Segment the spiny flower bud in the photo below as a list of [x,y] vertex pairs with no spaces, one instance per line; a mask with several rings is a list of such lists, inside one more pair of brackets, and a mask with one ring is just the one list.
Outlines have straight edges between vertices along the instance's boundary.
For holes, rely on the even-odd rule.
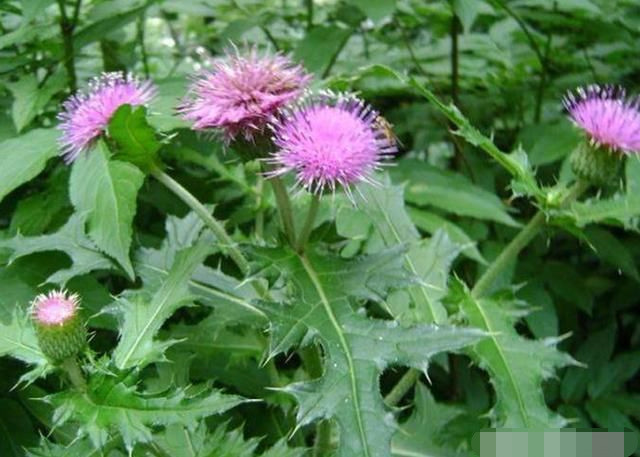
[[614,152],[603,147],[592,145],[586,142],[583,142],[575,148],[570,157],[571,168],[578,177],[595,185],[604,186],[613,182],[619,174],[622,161],[620,156]]
[[572,122],[586,134],[585,143],[577,147],[570,158],[573,169],[577,176],[598,185],[603,185],[611,182],[617,177],[624,154],[640,153],[640,102],[638,98],[628,98],[622,87],[590,85],[585,88],[578,88],[575,93],[569,92],[564,98],[563,103]]
[[34,323],[39,346],[45,356],[54,363],[59,363],[78,354],[86,344],[86,331],[79,312],[79,298],[77,294],[68,294],[65,290],[54,291],[44,294],[40,294],[32,301],[32,319]]

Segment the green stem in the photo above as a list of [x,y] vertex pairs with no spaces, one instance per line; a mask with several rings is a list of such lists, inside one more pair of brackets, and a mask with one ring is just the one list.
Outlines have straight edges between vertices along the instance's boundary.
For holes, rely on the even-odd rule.
[[148,56],[145,43],[145,24],[146,26],[145,17],[145,12],[142,12],[137,22],[137,37],[138,45],[140,49],[141,59],[142,60],[144,73],[146,78],[150,78],[150,70],[148,62]]
[[313,0],[305,0],[306,9],[307,15],[306,20],[307,18],[307,30],[311,29],[313,25],[313,14],[314,16]]
[[66,70],[69,89],[73,94],[77,89],[77,80],[75,66],[75,55],[73,37],[74,31],[77,23],[81,2],[81,0],[76,1],[71,18],[68,16],[64,0],[57,1],[60,12],[60,28],[63,44],[63,62]]
[[257,239],[262,240],[264,237],[264,208],[263,210],[264,202],[264,180],[262,176],[258,175],[257,177],[256,190],[256,204],[257,208],[256,210],[255,231],[255,235]]
[[290,200],[285,186],[280,177],[274,176],[269,179],[270,182],[275,195],[277,205],[280,213],[284,231],[288,239],[291,246],[295,246],[295,231],[293,219],[293,214]]
[[243,274],[247,274],[250,268],[249,263],[237,247],[220,222],[213,217],[207,208],[186,189],[167,174],[158,168],[151,169],[151,174],[177,196],[195,212],[212,231],[221,243],[224,250],[226,250]]
[[[540,231],[544,226],[546,221],[545,214],[541,209],[510,243],[494,261],[477,282],[472,290],[472,295],[477,298],[485,294],[493,284],[495,280],[510,263],[516,258],[519,253]],[[413,386],[420,374],[418,370],[410,368],[391,391],[385,398],[385,403],[389,406],[396,405]],[[575,200],[590,187],[588,183],[579,179],[566,193],[562,198],[559,204],[560,207],[565,206]]]
[[[518,255],[542,229],[545,225],[546,219],[544,211],[540,210],[518,234],[506,247],[482,275],[473,287],[471,293],[474,298],[480,297],[486,294],[494,284],[495,281],[508,265],[509,265],[516,259]],[[590,185],[584,181],[578,180],[575,184],[565,195],[560,202],[560,206],[564,206],[579,197]]]
[[75,357],[69,357],[62,362],[61,367],[66,373],[73,386],[78,390],[82,392],[86,392],[87,388],[87,384],[81,369],[79,366]]
[[[245,276],[250,272],[250,266],[248,261],[237,247],[220,222],[216,220],[202,203],[198,200],[186,189],[180,184],[164,172],[158,168],[154,168],[150,172],[155,178],[169,189],[194,211],[213,232],[222,246]],[[252,286],[259,296],[264,297],[268,297],[268,292],[259,281],[251,281]]]
[[396,406],[400,401],[413,386],[420,376],[420,371],[411,367],[402,377],[389,393],[385,396],[384,401],[387,406]]
[[320,197],[314,194],[312,197],[306,219],[303,227],[297,239],[296,248],[297,252],[301,253],[303,252],[314,224],[316,218],[320,203]]

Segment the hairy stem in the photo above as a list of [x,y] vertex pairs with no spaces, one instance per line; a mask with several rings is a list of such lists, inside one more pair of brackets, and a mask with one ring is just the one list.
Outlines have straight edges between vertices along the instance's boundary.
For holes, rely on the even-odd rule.
[[312,197],[305,222],[303,227],[297,239],[296,249],[299,253],[303,252],[314,224],[319,207],[320,203],[320,196],[313,194]]
[[87,389],[87,384],[81,369],[79,366],[75,357],[69,357],[62,362],[61,367],[66,373],[70,381],[75,388],[84,393]]
[[384,401],[387,406],[396,406],[400,401],[413,386],[420,376],[420,371],[411,367],[402,377],[389,393],[385,396]]
[[[483,296],[491,289],[495,281],[508,265],[517,258],[518,255],[542,229],[545,225],[546,219],[544,211],[540,210],[518,234],[505,248],[478,280],[471,291],[473,297],[476,298]],[[560,203],[562,205],[566,205],[580,196],[590,186],[585,181],[579,180],[575,184],[565,195]]]
[[[177,196],[195,212],[215,235],[222,246],[224,252],[225,250],[244,275],[249,274],[250,266],[248,261],[237,247],[220,222],[213,217],[208,209],[186,189],[182,185],[158,168],[151,169],[151,174]],[[268,293],[261,284],[256,281],[251,281],[252,286],[260,296],[264,296]]]

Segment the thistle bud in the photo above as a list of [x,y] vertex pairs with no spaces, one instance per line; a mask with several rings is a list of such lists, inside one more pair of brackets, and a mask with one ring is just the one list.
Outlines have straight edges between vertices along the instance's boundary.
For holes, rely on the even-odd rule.
[[79,298],[77,294],[69,294],[65,291],[61,290],[39,295],[32,302],[32,316],[39,345],[44,355],[52,362],[57,364],[78,354],[86,344],[86,330],[79,312]]
[[570,157],[570,162],[573,170],[576,176],[597,186],[604,186],[613,182],[618,177],[623,159],[619,154],[603,147],[593,146],[583,141],[573,152]]

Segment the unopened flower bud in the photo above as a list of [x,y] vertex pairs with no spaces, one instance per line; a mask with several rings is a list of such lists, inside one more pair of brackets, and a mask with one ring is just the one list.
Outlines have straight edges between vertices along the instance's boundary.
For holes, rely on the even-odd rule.
[[79,312],[79,297],[75,294],[69,294],[65,291],[61,290],[39,295],[32,302],[32,316],[39,345],[44,355],[54,363],[59,363],[78,354],[86,346],[86,330]]

